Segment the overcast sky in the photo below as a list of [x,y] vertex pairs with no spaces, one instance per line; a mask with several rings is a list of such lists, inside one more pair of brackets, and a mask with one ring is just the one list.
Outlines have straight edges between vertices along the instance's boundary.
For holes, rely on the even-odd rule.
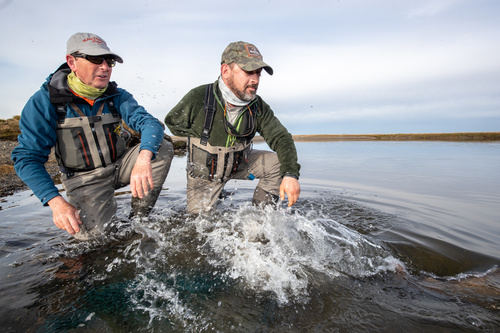
[[114,67],[112,78],[121,87],[130,91],[147,110],[162,121],[169,110],[193,87],[216,80],[219,74],[221,53],[230,42],[242,40],[254,43],[274,70],[273,77],[263,73],[258,93],[269,103],[282,122],[294,134],[418,133],[500,131],[500,1],[496,0],[299,0],[257,0],[253,1],[199,0],[114,1],[0,0],[0,92],[1,96],[0,119],[6,119],[19,114],[28,99],[64,60],[67,39],[75,32],[92,32],[101,36],[112,50],[123,58],[125,62]]

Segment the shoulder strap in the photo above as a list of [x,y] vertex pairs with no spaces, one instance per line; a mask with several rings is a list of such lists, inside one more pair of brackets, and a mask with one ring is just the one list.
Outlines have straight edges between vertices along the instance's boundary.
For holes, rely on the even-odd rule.
[[86,116],[81,110],[75,103],[70,103],[71,107],[77,112],[80,117],[86,117]]
[[209,138],[213,123],[215,113],[216,109],[215,98],[213,90],[213,84],[208,84],[205,93],[205,97],[204,101],[205,107],[205,119],[203,129],[200,138],[200,144],[206,146]]

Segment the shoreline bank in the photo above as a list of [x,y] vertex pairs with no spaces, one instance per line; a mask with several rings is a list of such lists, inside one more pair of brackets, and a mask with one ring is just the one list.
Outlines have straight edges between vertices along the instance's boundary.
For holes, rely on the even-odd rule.
[[[295,142],[310,142],[333,141],[421,141],[425,140],[430,141],[500,141],[500,132],[458,132],[456,133],[408,133],[386,134],[332,134],[310,135],[292,135]],[[260,137],[256,137],[257,140],[264,140]]]
[[[454,133],[408,133],[386,134],[324,134],[302,135],[291,135],[295,142],[314,142],[337,141],[457,141],[464,142],[468,141],[475,142],[479,142],[500,141],[500,132],[458,132]],[[186,142],[186,137],[170,136],[174,142]],[[264,142],[264,140],[261,136],[257,136],[252,140],[255,142]]]

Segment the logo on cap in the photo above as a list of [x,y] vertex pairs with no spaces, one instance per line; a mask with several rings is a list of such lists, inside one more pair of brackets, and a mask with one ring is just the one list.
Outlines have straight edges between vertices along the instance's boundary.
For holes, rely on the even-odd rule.
[[253,45],[245,45],[245,47],[247,51],[249,57],[257,57],[261,59],[263,58],[258,49]]
[[83,42],[87,42],[90,41],[94,43],[97,43],[98,45],[102,44],[106,45],[105,41],[97,37],[91,37],[83,39]]

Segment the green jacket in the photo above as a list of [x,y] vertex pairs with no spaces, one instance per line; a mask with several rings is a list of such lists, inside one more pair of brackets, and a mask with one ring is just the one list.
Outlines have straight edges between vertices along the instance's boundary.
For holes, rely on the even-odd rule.
[[[277,153],[281,166],[280,172],[281,176],[290,176],[299,177],[300,165],[298,161],[296,148],[292,136],[288,131],[275,116],[269,105],[263,101],[261,97],[257,95],[258,110],[256,120],[255,130],[263,137],[270,148]],[[175,107],[169,112],[165,118],[165,123],[173,135],[187,137],[193,137],[200,138],[205,118],[204,103],[204,98],[207,85],[203,85],[189,91]],[[225,147],[229,136],[224,127],[224,109],[222,96],[216,80],[214,88],[217,97],[216,102],[217,107],[209,140],[208,142],[214,146],[221,146]],[[239,133],[246,133],[244,128],[240,128]],[[245,141],[245,138],[236,139],[236,142]],[[255,131],[249,138],[250,139],[256,135]],[[247,124],[243,121],[242,127]],[[249,112],[248,108],[244,113]]]

